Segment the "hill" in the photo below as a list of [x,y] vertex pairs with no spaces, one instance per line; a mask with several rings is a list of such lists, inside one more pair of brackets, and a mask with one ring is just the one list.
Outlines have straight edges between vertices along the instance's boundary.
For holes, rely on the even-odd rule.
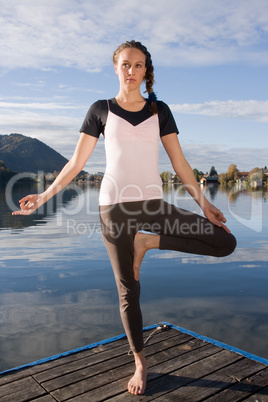
[[9,135],[0,135],[0,158],[11,171],[18,172],[31,172],[36,173],[41,171],[45,173],[49,172],[60,171],[64,165],[69,161],[56,151],[37,139],[18,134],[11,134]]

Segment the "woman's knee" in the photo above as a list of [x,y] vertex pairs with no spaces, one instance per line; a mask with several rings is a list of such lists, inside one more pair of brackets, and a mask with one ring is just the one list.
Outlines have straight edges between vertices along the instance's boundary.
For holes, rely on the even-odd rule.
[[135,308],[135,306],[139,305],[140,291],[140,283],[134,280],[134,283],[132,280],[132,283],[127,285],[128,286],[120,284],[118,288],[119,293],[120,311],[124,312],[130,309]]
[[234,235],[230,233],[226,233],[225,239],[223,243],[220,248],[220,257],[224,257],[229,255],[233,253],[237,245],[237,243],[236,239]]

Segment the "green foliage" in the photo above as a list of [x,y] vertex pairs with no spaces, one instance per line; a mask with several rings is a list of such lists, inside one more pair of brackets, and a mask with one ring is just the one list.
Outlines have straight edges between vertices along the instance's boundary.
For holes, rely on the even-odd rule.
[[227,172],[228,180],[229,181],[236,181],[239,177],[239,172],[237,168],[237,165],[235,164],[230,164],[230,165]]
[[227,173],[222,173],[219,175],[219,179],[220,185],[227,185],[228,181],[228,178]]
[[217,176],[218,174],[214,166],[212,166],[209,173],[209,176]]
[[227,172],[225,173],[221,173],[219,176],[219,181],[221,185],[224,185],[233,186],[233,185],[239,178],[239,172],[236,164],[230,164]]
[[199,171],[195,168],[194,167],[193,172],[195,177],[198,182],[200,181],[199,176]]
[[163,182],[167,182],[171,180],[171,176],[172,176],[171,172],[167,171],[163,172],[160,174],[160,176]]
[[203,172],[198,170],[199,169],[194,168],[193,171],[195,177],[198,182],[200,182],[200,181],[204,175],[204,174]]
[[0,183],[7,183],[9,180],[14,174],[6,165],[4,161],[2,160],[0,160]]

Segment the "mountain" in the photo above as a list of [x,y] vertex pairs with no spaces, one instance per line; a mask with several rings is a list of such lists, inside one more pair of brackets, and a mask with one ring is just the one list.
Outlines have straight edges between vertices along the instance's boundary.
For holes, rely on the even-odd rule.
[[61,171],[62,167],[69,161],[67,159],[53,149],[37,139],[18,134],[11,134],[9,135],[0,135],[0,160],[3,160],[5,164],[10,170],[18,172],[31,172],[36,173],[41,171],[45,173],[57,171]]

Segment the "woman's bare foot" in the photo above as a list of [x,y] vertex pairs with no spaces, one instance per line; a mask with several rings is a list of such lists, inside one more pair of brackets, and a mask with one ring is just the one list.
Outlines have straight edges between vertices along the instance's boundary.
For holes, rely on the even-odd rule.
[[159,248],[159,242],[160,236],[158,235],[137,232],[134,239],[134,255],[133,264],[134,276],[135,280],[139,281],[139,277],[140,267],[145,254],[149,249],[158,248]]
[[145,357],[143,352],[138,353],[138,354],[134,353],[135,359],[136,368],[135,372],[133,376],[130,380],[128,384],[128,390],[131,394],[135,395],[139,395],[144,393],[146,387],[147,373],[147,365]]

